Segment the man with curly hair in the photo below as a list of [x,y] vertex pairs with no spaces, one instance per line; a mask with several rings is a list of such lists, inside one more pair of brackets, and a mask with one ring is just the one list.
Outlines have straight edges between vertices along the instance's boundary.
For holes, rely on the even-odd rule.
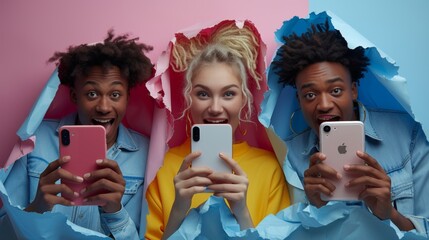
[[[330,28],[328,19],[325,24],[314,25],[300,36],[294,33],[284,37],[284,43],[277,53],[277,58],[272,64],[272,69],[278,76],[281,83],[294,87],[302,116],[309,128],[295,131],[286,141],[288,149],[286,161],[299,178],[309,203],[320,208],[328,203],[321,199],[321,194],[329,196],[335,190],[334,179],[341,179],[342,175],[326,164],[322,164],[327,156],[319,151],[319,126],[325,121],[363,121],[365,128],[365,152],[359,151],[355,154],[367,164],[363,165],[344,165],[344,171],[357,177],[347,183],[346,187],[362,187],[359,197],[374,215],[383,220],[389,219],[404,232],[414,229],[421,233],[428,234],[429,212],[426,205],[429,189],[427,183],[427,174],[429,159],[429,146],[421,126],[406,112],[370,108],[357,101],[359,80],[363,77],[370,60],[365,54],[365,49],[361,47],[350,49],[347,42],[338,30]],[[292,114],[289,125],[294,127]]]
[[[82,227],[100,232],[117,239],[138,239],[139,229],[146,226],[140,226],[140,216],[143,193],[144,169],[145,168],[149,141],[147,137],[123,126],[121,122],[126,112],[130,89],[148,80],[153,75],[153,65],[144,53],[153,48],[138,42],[126,35],[115,36],[111,29],[103,42],[92,45],[83,44],[69,47],[67,52],[56,52],[49,62],[57,62],[60,83],[69,87],[71,101],[77,106],[77,111],[59,120],[44,120],[35,133],[37,144],[32,152],[18,160],[9,168],[7,177],[4,181],[4,185],[10,194],[10,199],[13,204],[24,207],[24,211],[42,213],[50,211],[63,213],[68,220]],[[97,160],[98,170],[77,177],[60,166],[71,160],[67,157],[59,158],[58,147],[58,129],[64,125],[101,125],[106,129],[107,159]],[[59,184],[59,180],[66,180],[79,183],[85,181],[91,182],[83,192],[74,192],[67,185]],[[82,196],[86,206],[76,206],[73,201],[67,200],[67,196]]]

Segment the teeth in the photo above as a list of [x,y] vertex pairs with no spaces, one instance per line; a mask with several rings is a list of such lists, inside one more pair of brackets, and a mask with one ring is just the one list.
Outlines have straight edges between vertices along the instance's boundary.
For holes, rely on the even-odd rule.
[[224,120],[212,120],[207,122],[216,123],[221,123],[226,121]]
[[108,123],[111,121],[109,120],[95,119],[94,120],[101,123]]
[[323,118],[319,118],[319,120],[323,121],[327,121],[332,119],[335,117],[321,117]]

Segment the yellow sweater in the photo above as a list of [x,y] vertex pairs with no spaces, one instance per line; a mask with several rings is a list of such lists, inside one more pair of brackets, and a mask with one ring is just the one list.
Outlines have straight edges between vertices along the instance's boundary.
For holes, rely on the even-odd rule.
[[[263,218],[269,214],[274,214],[290,205],[290,201],[287,186],[283,172],[278,162],[273,153],[262,149],[251,147],[245,142],[241,142],[233,145],[233,158],[246,173],[249,180],[249,184],[247,194],[247,203],[253,223],[257,225]],[[164,232],[175,197],[175,192],[173,178],[177,173],[183,160],[190,152],[190,141],[188,140],[181,145],[171,149],[166,154],[164,160],[164,164],[157,173],[156,177],[149,186],[146,194],[149,210],[145,238],[148,239],[161,239]],[[196,208],[208,199],[211,193],[200,193],[193,196],[191,208]]]

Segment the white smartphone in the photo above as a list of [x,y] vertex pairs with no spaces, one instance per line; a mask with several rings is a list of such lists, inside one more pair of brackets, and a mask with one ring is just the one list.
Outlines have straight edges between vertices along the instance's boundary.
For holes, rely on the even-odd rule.
[[[84,174],[98,169],[96,162],[97,159],[102,159],[106,158],[106,135],[104,127],[99,125],[63,125],[59,131],[59,147],[60,157],[67,156],[71,157],[70,161],[62,165],[62,168],[78,176],[83,177]],[[61,182],[67,185],[75,192],[79,192],[88,185],[88,182],[78,183],[65,180],[61,180]],[[71,200],[77,205],[83,205],[83,198],[77,197]]]
[[232,172],[231,168],[224,160],[219,157],[219,153],[223,153],[232,158],[232,127],[228,124],[194,124],[191,129],[191,151],[193,152],[198,151],[202,153],[201,156],[196,159],[192,163],[192,167],[204,166],[209,168],[216,172]]
[[324,122],[320,125],[319,134],[320,151],[325,154],[327,158],[323,163],[328,165],[334,169],[343,176],[341,180],[334,179],[330,179],[336,188],[334,191],[332,196],[321,195],[321,199],[325,201],[332,200],[358,200],[358,195],[364,189],[360,187],[345,187],[345,183],[359,176],[351,174],[345,172],[343,166],[347,164],[364,164],[364,161],[356,155],[356,150],[364,151],[364,126],[362,122],[358,121],[335,121],[331,122]]

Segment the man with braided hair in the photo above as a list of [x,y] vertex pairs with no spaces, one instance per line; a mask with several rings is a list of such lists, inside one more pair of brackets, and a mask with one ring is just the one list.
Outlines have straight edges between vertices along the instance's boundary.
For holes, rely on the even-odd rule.
[[[35,134],[37,142],[33,151],[20,159],[8,168],[3,183],[9,194],[12,204],[24,207],[25,211],[38,213],[57,212],[64,214],[68,220],[82,227],[96,231],[118,239],[139,239],[139,229],[145,229],[145,226],[140,226],[140,216],[142,205],[144,173],[148,149],[148,138],[124,126],[121,122],[126,112],[130,89],[148,80],[153,74],[153,66],[145,53],[153,48],[129,38],[128,34],[116,36],[111,29],[103,42],[90,45],[85,44],[69,47],[67,52],[56,52],[49,62],[57,62],[60,82],[69,88],[71,101],[76,105],[77,111],[59,120],[43,120]],[[64,163],[74,160],[65,156],[59,159],[58,144],[58,129],[64,125],[100,125],[105,128],[107,148],[106,159],[97,160],[98,169],[83,176],[76,176],[61,167]],[[58,181],[66,179],[77,183],[85,181],[92,182],[82,191],[78,193]],[[69,196],[82,196],[86,206],[76,206]]]

